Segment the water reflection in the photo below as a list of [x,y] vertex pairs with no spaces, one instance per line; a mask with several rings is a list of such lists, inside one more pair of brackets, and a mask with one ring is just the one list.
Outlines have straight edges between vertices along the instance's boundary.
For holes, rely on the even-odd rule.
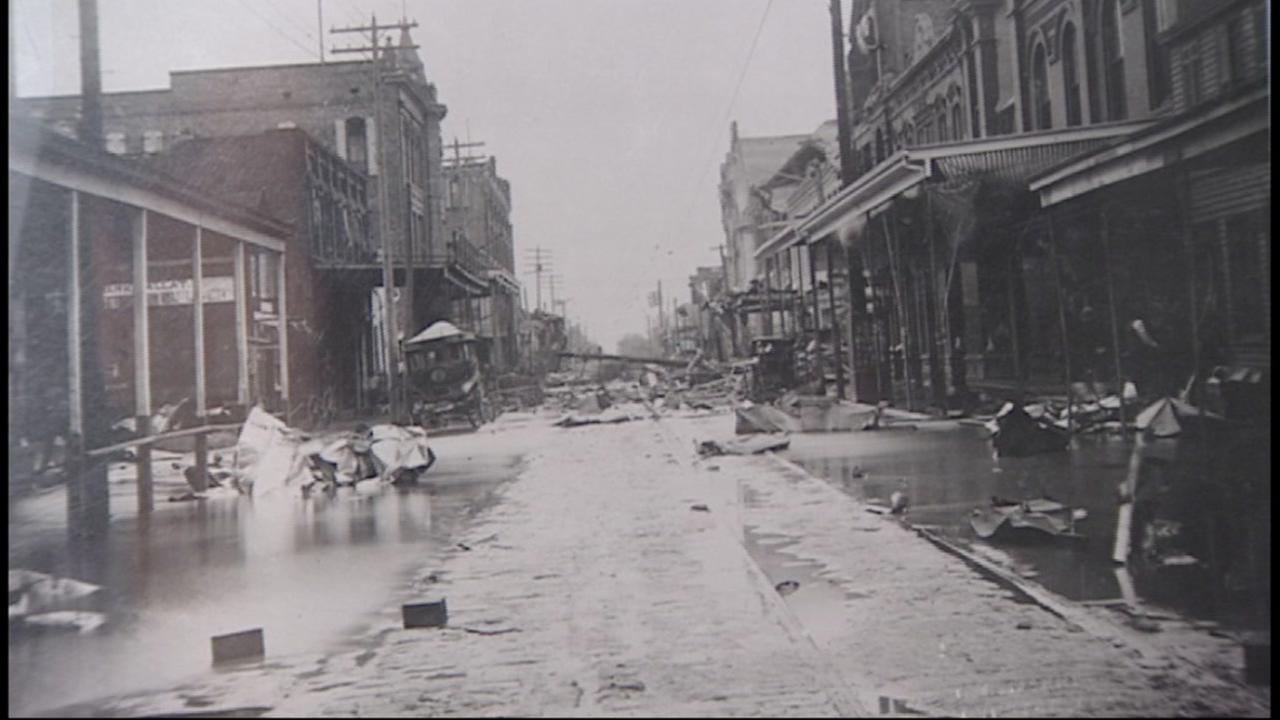
[[[387,488],[373,496],[345,490],[309,498],[261,500],[238,498],[182,503],[159,502],[153,516],[116,518],[102,537],[86,540],[57,527],[66,504],[47,496],[10,508],[10,568],[25,568],[86,580],[103,586],[98,609],[108,614],[108,626],[94,635],[11,634],[9,645],[9,712],[22,714],[117,693],[170,684],[209,668],[211,635],[262,626],[269,656],[319,650],[362,622],[386,600],[398,580],[444,539],[465,512],[515,470],[476,477],[459,476],[441,487]],[[129,499],[116,499],[112,509],[129,507]]]
[[[884,503],[902,480],[906,480],[912,523],[934,525],[956,540],[980,546],[968,523],[969,512],[995,495],[1013,498],[1049,497],[1089,513],[1076,529],[1088,537],[1083,543],[1030,546],[992,545],[1009,556],[1015,567],[1056,593],[1080,600],[1113,599],[1122,595],[1111,558],[1117,526],[1118,490],[1128,471],[1134,444],[1106,437],[1077,437],[1072,451],[1019,458],[994,457],[984,430],[953,424],[914,431],[795,436],[787,456],[860,500]],[[1260,434],[1198,442],[1193,440],[1159,441],[1168,445],[1141,458],[1129,567],[1137,596],[1197,616],[1239,626],[1270,628],[1270,438]],[[1152,527],[1177,530],[1177,542],[1154,552],[1142,542]],[[1196,560],[1177,559],[1179,553]]]

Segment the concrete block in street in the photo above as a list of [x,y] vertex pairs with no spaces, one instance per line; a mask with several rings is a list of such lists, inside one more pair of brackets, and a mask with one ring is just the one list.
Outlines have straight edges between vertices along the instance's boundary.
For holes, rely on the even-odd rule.
[[255,629],[212,637],[212,647],[213,661],[215,665],[230,662],[263,657],[265,653],[263,631],[260,627]]
[[403,624],[406,629],[413,628],[419,628],[444,627],[447,623],[447,608],[445,598],[432,601],[402,605]]

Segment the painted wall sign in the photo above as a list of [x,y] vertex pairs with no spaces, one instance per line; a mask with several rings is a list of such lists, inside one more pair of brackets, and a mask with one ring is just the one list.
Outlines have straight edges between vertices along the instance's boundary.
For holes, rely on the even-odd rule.
[[[148,283],[148,306],[192,305],[194,294],[192,279],[152,281]],[[234,302],[235,296],[234,278],[230,276],[217,276],[202,278],[202,298],[204,303],[227,303]],[[118,283],[105,286],[103,290],[104,306],[108,309],[117,309],[131,306],[133,291],[133,283]]]

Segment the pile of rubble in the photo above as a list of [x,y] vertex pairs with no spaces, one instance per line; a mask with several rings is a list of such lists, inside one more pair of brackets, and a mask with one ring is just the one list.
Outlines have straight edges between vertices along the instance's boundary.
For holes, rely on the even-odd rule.
[[105,623],[105,616],[100,612],[89,610],[101,590],[99,586],[69,578],[60,578],[26,569],[9,569],[9,629],[46,630],[68,630],[86,633],[96,630]]
[[200,499],[222,493],[250,495],[259,498],[277,495],[304,495],[310,492],[348,486],[367,487],[379,485],[414,482],[434,464],[436,457],[427,442],[427,433],[419,427],[383,424],[339,434],[313,438],[289,426],[259,407],[254,407],[246,420],[235,446],[231,468],[223,468],[216,456],[202,484],[193,467],[185,472],[194,492],[181,499]]

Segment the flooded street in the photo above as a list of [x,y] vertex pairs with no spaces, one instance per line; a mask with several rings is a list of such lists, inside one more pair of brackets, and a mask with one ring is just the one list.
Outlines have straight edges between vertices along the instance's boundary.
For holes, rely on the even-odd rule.
[[206,671],[210,665],[210,636],[257,627],[264,628],[267,658],[322,650],[354,635],[423,561],[484,505],[499,484],[514,477],[526,448],[515,422],[505,421],[504,443],[493,443],[490,430],[431,440],[440,460],[416,487],[383,487],[375,494],[360,494],[346,487],[334,495],[266,503],[243,497],[177,503],[164,501],[185,488],[157,477],[157,508],[147,522],[136,517],[133,483],[112,483],[112,521],[106,538],[91,544],[68,542],[65,527],[65,497],[60,489],[10,504],[9,516],[9,565],[83,580],[104,586],[94,608],[107,614],[107,625],[95,634],[53,633],[11,635],[9,646],[9,713],[29,714],[99,697],[160,686]]
[[[1117,487],[1127,476],[1132,446],[1118,438],[1078,437],[1071,451],[1016,458],[994,458],[985,429],[948,422],[872,433],[796,434],[785,456],[859,500],[884,503],[904,479],[910,503],[908,522],[936,527],[947,536],[1001,562],[1052,591],[1073,600],[1106,601],[1136,593],[1139,600],[1234,628],[1270,629],[1269,589],[1270,489],[1264,470],[1270,467],[1269,438],[1243,438],[1207,457],[1190,441],[1170,441],[1142,463],[1133,544],[1136,559],[1127,573],[1110,562],[1117,525]],[[1020,500],[1046,496],[1089,513],[1075,528],[1086,539],[1029,545],[989,544],[978,539],[967,521],[973,508],[988,504],[993,495]],[[1180,524],[1182,549],[1197,560],[1196,564],[1168,566],[1143,561],[1143,527],[1154,516]]]

